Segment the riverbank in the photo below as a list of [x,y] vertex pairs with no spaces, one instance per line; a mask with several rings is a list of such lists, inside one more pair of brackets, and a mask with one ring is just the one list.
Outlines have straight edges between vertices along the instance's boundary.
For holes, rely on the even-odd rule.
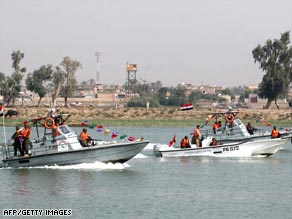
[[[60,112],[64,114],[70,114],[71,116],[68,121],[69,124],[73,126],[79,126],[83,122],[88,120],[89,124],[108,126],[115,126],[148,127],[154,126],[159,127],[174,127],[193,126],[197,124],[203,124],[210,113],[215,112],[225,112],[226,110],[195,109],[186,111],[182,111],[178,108],[166,107],[145,109],[147,108],[126,108],[104,107],[97,108],[95,107],[75,107],[67,108],[60,108]],[[238,117],[246,123],[249,122],[256,126],[262,126],[274,124],[280,124],[288,127],[292,126],[292,113],[290,109],[264,109],[238,109],[239,112]],[[19,114],[17,117],[5,118],[5,124],[8,126],[22,125],[24,121],[45,116],[49,113],[49,109],[44,107],[24,107],[26,108],[18,107],[15,108]]]

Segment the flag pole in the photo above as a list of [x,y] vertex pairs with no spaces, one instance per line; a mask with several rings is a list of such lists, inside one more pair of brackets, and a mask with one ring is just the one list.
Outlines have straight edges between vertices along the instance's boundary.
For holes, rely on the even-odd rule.
[[3,103],[1,103],[0,106],[0,111],[2,115],[3,130],[4,140],[5,152],[6,158],[8,158],[7,153],[7,149],[8,145],[7,147],[6,134],[5,123],[4,114]]
[[4,144],[7,148],[6,134],[5,123],[4,116],[4,112],[2,116],[3,118],[3,125],[4,139]]

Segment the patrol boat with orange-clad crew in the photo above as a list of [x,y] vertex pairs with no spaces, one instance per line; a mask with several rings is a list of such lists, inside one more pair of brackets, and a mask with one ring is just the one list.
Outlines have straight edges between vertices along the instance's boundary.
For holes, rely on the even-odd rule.
[[[2,152],[3,158],[0,167],[26,167],[41,166],[64,165],[68,165],[84,163],[89,163],[97,161],[108,163],[123,163],[128,161],[142,151],[149,141],[141,139],[136,141],[117,142],[113,141],[110,142],[98,140],[93,140],[91,145],[82,145],[76,134],[69,125],[65,124],[70,115],[66,115],[58,115],[54,117],[42,117],[28,121],[33,125],[37,133],[37,138],[31,141],[31,149],[28,156],[14,156],[13,149],[8,145],[2,145]],[[53,127],[57,124],[59,130],[57,136],[53,136]],[[43,135],[39,135],[40,127],[44,127],[44,131]]]
[[[252,133],[247,130],[246,126],[237,116],[240,112],[229,110],[225,112],[216,112],[209,114],[209,115],[206,121],[206,124],[202,126],[201,131],[202,136],[206,137],[210,136],[215,138],[219,141],[223,143],[228,143],[242,141],[250,140],[269,139],[271,138],[271,132],[263,129],[257,128],[252,128]],[[285,130],[280,130],[280,137],[288,136],[292,134],[291,129],[286,128]],[[213,125],[209,126],[210,121],[214,121]],[[218,126],[214,126],[215,123],[221,124]]]
[[[153,156],[193,156],[202,155],[215,156],[224,154],[228,156],[249,156],[260,155],[269,156],[275,153],[285,145],[291,138],[292,134],[291,129],[279,130],[280,138],[275,139],[271,139],[271,131],[253,128],[253,133],[249,132],[244,124],[237,116],[239,111],[227,110],[229,111],[211,113],[206,120],[206,124],[201,126],[201,139],[203,147],[196,148],[194,140],[192,143],[192,149],[181,149],[177,147],[169,147],[165,144],[157,144],[153,146]],[[215,147],[208,146],[212,138],[215,138],[220,144],[219,146]],[[207,125],[211,120],[215,120],[215,123],[220,123],[219,127]]]
[[254,140],[252,141],[246,140],[237,142],[225,143],[223,144],[219,141],[217,145],[210,146],[212,139],[211,137],[208,137],[203,140],[201,147],[197,147],[192,143],[190,148],[182,148],[175,146],[170,147],[167,145],[162,145],[154,146],[154,155],[162,157],[200,156],[228,157],[249,157],[256,156],[267,157],[272,155],[278,152],[292,137],[291,135],[282,137],[270,139],[267,138]]

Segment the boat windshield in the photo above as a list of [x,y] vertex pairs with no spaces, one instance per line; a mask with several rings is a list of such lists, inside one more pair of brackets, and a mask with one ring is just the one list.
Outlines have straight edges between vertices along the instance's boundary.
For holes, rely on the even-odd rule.
[[242,120],[236,119],[235,120],[236,124],[239,126],[243,124],[241,121]]
[[69,129],[65,126],[61,126],[60,129],[63,134],[67,134],[70,133],[70,130],[67,130]]

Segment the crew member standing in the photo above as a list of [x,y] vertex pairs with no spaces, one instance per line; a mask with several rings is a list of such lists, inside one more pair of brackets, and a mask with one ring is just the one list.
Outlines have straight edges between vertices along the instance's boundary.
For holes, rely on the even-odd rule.
[[197,125],[195,130],[194,131],[193,135],[195,139],[196,145],[196,147],[200,147],[201,145],[201,134],[200,127],[201,126]]
[[24,124],[23,139],[22,145],[22,149],[24,156],[29,156],[30,144],[31,130],[30,126],[29,126],[27,121],[25,121]]
[[18,150],[20,154],[23,155],[23,152],[21,148],[22,134],[22,128],[20,128],[17,126],[16,125],[16,130],[12,137],[11,137],[14,141],[13,145],[14,147],[14,156],[17,156],[17,152]]
[[216,121],[213,125],[213,133],[216,134],[216,131],[219,127],[219,122]]

